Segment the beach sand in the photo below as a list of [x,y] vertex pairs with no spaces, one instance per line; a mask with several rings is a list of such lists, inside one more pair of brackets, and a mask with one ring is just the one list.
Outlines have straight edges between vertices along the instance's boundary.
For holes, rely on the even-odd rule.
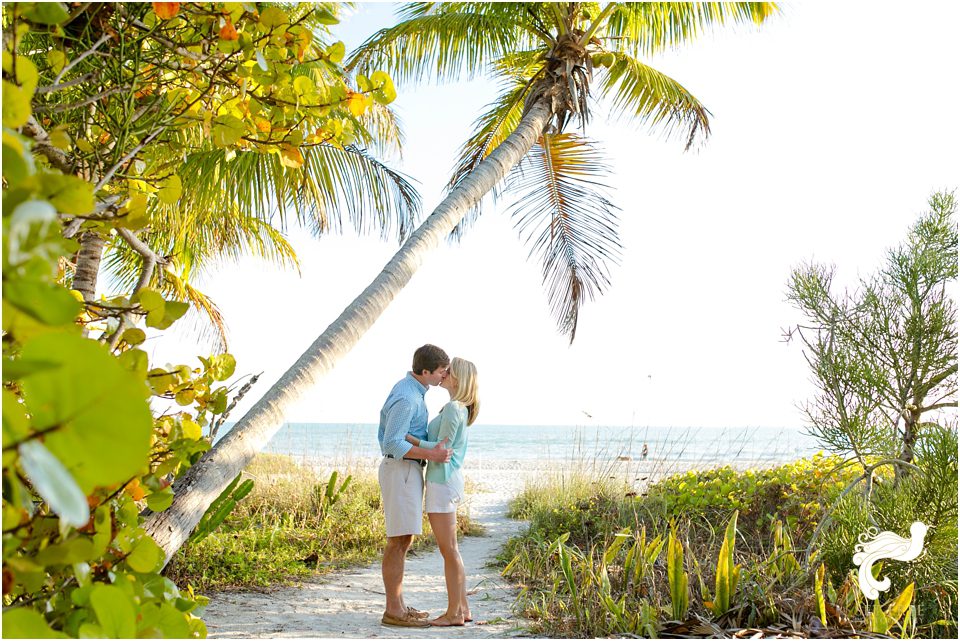
[[[203,616],[211,638],[499,638],[523,635],[524,621],[517,619],[511,609],[518,591],[501,577],[497,569],[489,566],[505,542],[526,524],[506,517],[507,503],[527,485],[580,474],[592,479],[603,478],[623,483],[625,488],[640,492],[646,484],[677,470],[656,461],[617,460],[580,462],[568,461],[491,461],[476,457],[464,467],[469,493],[466,507],[471,518],[486,529],[485,537],[464,537],[460,542],[474,622],[458,628],[398,628],[380,624],[385,601],[379,563],[329,574],[293,587],[281,587],[258,591],[213,593]],[[439,616],[445,609],[446,603],[441,554],[435,548],[432,552],[410,553],[406,562],[404,590],[406,604]],[[347,467],[350,471],[375,473],[377,460],[352,459]],[[324,474],[338,463],[327,461],[325,466],[313,465]]]

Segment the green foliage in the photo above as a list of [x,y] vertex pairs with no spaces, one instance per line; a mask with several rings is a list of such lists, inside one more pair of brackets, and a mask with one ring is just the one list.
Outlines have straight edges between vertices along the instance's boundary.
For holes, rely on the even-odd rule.
[[667,574],[670,591],[671,615],[674,620],[685,620],[689,604],[688,575],[684,566],[684,552],[682,542],[677,538],[675,529],[671,527],[667,545]]
[[719,617],[725,614],[730,608],[734,601],[741,568],[734,562],[734,556],[736,540],[738,511],[735,511],[728,524],[719,553],[716,571],[716,590],[712,606],[714,614]]
[[710,470],[690,471],[668,477],[651,487],[642,501],[671,516],[687,516],[693,514],[704,514],[721,519],[734,510],[739,510],[741,519],[762,521],[764,525],[772,525],[779,519],[785,519],[789,528],[801,535],[810,533],[820,520],[825,505],[841,492],[853,475],[852,469],[842,468],[842,459],[817,453],[813,457],[771,468],[739,471],[729,466]]
[[238,502],[248,495],[253,490],[254,484],[253,480],[248,479],[238,486],[242,475],[238,475],[207,509],[194,531],[188,539],[188,543],[197,543],[216,531],[237,506]]
[[[282,456],[260,454],[244,472],[258,479],[252,491],[228,516],[221,527],[205,536],[191,540],[173,556],[167,574],[178,583],[194,585],[199,590],[213,590],[244,586],[267,586],[330,571],[354,564],[373,562],[381,552],[385,537],[378,482],[370,476],[350,476],[351,481],[322,512],[314,490],[328,486],[316,472]],[[428,537],[418,537],[417,545],[423,547]]]
[[[339,4],[270,6],[233,3],[147,3],[78,5],[68,13],[48,11],[33,3],[4,4],[5,49],[4,54],[4,125],[33,141],[37,163],[61,170],[50,177],[48,200],[68,222],[67,233],[87,249],[66,271],[89,304],[94,300],[100,256],[117,286],[133,292],[147,284],[165,296],[154,306],[131,307],[131,301],[100,300],[89,308],[91,322],[112,318],[101,327],[111,334],[121,314],[144,314],[150,327],[165,328],[191,304],[209,318],[224,350],[223,321],[212,302],[188,281],[214,259],[250,253],[285,264],[297,265],[292,247],[271,224],[277,209],[284,226],[292,209],[298,221],[318,233],[340,229],[342,215],[359,229],[408,232],[420,200],[408,182],[352,145],[384,150],[398,147],[397,125],[385,107],[396,96],[390,77],[378,70],[357,87],[339,65],[344,44],[333,41],[327,25],[335,23]],[[4,163],[14,178],[24,173],[23,160],[5,146]]]
[[[734,471],[730,467],[678,475],[649,486],[646,497],[615,490],[613,486],[581,477],[527,487],[512,504],[513,512],[531,521],[526,531],[508,542],[501,559],[505,574],[525,587],[517,606],[533,623],[533,632],[553,637],[659,636],[688,634],[693,617],[727,629],[760,628],[773,635],[784,616],[811,628],[809,633],[845,635],[852,630],[868,631],[881,623],[897,635],[952,638],[956,629],[956,472],[939,492],[953,498],[953,514],[928,532],[928,549],[918,561],[885,565],[881,572],[893,578],[894,587],[879,604],[882,620],[860,591],[850,562],[857,535],[865,531],[864,515],[848,518],[842,508],[832,516],[843,526],[827,531],[806,563],[816,524],[821,521],[832,500],[845,486],[835,471],[836,458],[819,455],[767,470]],[[898,498],[888,500],[890,508],[904,500],[913,512],[928,519],[940,509],[948,513],[946,501],[912,484],[922,482],[919,474],[900,486]],[[917,451],[945,458],[938,479],[948,480],[957,447],[955,432]],[[699,489],[701,501],[680,504],[665,497]],[[893,488],[892,478],[878,475],[874,487],[879,494]],[[835,542],[833,531],[855,532],[850,540]],[[724,491],[706,490],[717,479],[731,486]],[[848,482],[857,472],[844,468]],[[700,590],[689,590],[694,575]],[[716,567],[699,561],[717,558]],[[925,508],[921,496],[931,498]]]
[[[957,378],[956,302],[947,294],[947,285],[957,279],[957,255],[956,202],[953,194],[940,192],[930,197],[929,210],[912,226],[905,241],[888,252],[884,266],[873,276],[861,279],[859,290],[841,295],[833,292],[834,269],[812,263],[794,270],[788,286],[788,298],[806,319],[791,334],[800,337],[819,392],[806,408],[811,432],[829,449],[868,467],[868,458],[895,459],[909,464],[913,461],[915,444],[924,418],[947,406],[956,406]],[[909,474],[908,466],[897,467],[897,476]]]

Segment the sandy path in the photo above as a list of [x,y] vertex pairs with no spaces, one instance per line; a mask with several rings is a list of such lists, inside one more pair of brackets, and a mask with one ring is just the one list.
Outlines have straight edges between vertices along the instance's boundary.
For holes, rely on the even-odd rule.
[[[521,623],[513,618],[511,609],[516,593],[500,576],[497,569],[487,567],[506,540],[522,527],[522,523],[505,518],[507,502],[522,486],[522,475],[514,472],[492,480],[488,472],[482,476],[481,491],[469,496],[470,516],[486,528],[486,537],[466,537],[461,540],[461,552],[466,570],[469,598],[475,622],[460,628],[400,628],[381,625],[380,620],[384,605],[383,589],[379,562],[363,568],[334,573],[298,586],[273,589],[269,592],[234,592],[213,594],[203,616],[211,638],[270,638],[293,637],[359,638],[492,638],[513,636],[522,632]],[[406,604],[440,615],[446,608],[446,599],[441,555],[436,550],[407,556],[404,591]],[[467,467],[466,476],[471,478],[471,470]]]

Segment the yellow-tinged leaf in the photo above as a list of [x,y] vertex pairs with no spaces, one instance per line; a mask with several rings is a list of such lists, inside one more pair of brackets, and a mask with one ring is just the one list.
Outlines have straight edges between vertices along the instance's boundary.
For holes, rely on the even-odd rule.
[[152,2],[152,6],[155,13],[161,20],[168,20],[176,16],[179,12],[180,6],[180,2]]
[[294,89],[298,95],[303,96],[312,94],[315,90],[315,86],[311,78],[307,76],[297,76],[293,81],[293,85]]
[[182,419],[181,425],[184,437],[194,440],[199,440],[202,436],[202,427],[194,421],[189,419]]
[[229,41],[234,41],[239,39],[239,35],[232,22],[228,20],[220,30],[219,35],[221,39]]
[[169,205],[174,205],[178,202],[182,195],[182,182],[179,176],[175,174],[168,178],[158,192],[158,197],[162,203]]
[[49,132],[49,136],[51,144],[61,150],[69,150],[72,142],[70,136],[65,130],[64,126],[58,126]]
[[4,126],[14,129],[19,127],[25,124],[31,115],[31,99],[29,94],[21,88],[3,79],[2,84],[2,122]]
[[915,585],[913,582],[908,585],[888,608],[886,614],[895,621],[898,621],[908,609],[913,599]]
[[47,55],[47,61],[54,73],[58,73],[66,66],[67,60],[66,54],[62,51],[57,49],[52,49]]
[[303,165],[304,160],[299,148],[291,146],[286,146],[282,149],[280,157],[281,164],[289,168],[298,169]]
[[363,114],[366,108],[366,104],[365,95],[351,92],[346,99],[348,109],[354,116],[358,117]]
[[267,7],[260,15],[260,24],[265,28],[269,30],[289,22],[287,14],[281,9],[277,7]]

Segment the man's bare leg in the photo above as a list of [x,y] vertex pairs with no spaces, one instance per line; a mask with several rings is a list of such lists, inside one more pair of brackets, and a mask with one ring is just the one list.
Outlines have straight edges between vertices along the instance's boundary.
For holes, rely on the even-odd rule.
[[394,537],[388,537],[382,560],[382,575],[386,597],[386,608],[385,613],[391,616],[401,618],[406,615],[406,608],[403,601],[402,584],[404,574],[405,556],[412,543],[413,535],[403,535]]

